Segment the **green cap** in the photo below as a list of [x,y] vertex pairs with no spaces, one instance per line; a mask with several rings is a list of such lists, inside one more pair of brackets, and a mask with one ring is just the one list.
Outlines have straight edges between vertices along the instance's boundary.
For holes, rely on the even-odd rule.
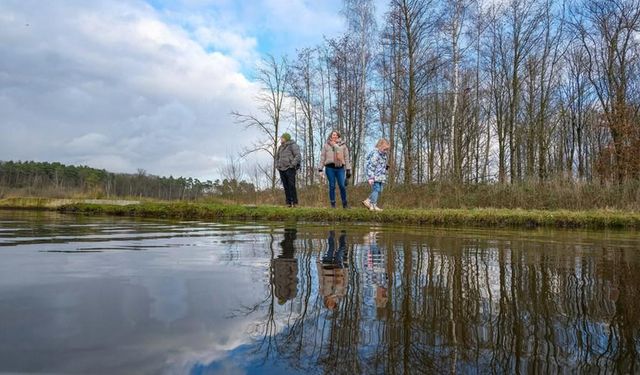
[[292,140],[291,139],[291,135],[288,133],[283,133],[281,137],[283,139],[286,141]]

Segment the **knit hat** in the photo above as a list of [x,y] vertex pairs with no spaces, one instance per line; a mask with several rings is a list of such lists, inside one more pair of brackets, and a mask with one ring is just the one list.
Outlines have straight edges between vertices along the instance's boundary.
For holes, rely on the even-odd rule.
[[283,133],[281,137],[283,139],[286,141],[292,140],[291,139],[291,135],[288,133]]

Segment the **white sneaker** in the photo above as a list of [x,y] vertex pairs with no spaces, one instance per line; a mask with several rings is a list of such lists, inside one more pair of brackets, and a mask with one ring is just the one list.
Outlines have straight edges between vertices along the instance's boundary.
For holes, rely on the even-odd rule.
[[378,211],[383,211],[383,209],[374,204],[374,206],[373,204],[371,210]]
[[373,207],[369,199],[368,198],[363,201],[362,200],[362,204],[370,210],[373,210]]

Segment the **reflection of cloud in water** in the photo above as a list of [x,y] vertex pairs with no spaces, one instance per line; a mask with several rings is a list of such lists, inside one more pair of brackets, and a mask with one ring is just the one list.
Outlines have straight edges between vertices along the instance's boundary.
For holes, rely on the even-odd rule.
[[[254,305],[264,297],[265,289],[264,277],[268,262],[265,245],[236,240],[233,245],[222,245],[217,237],[186,237],[148,238],[137,241],[122,241],[96,240],[89,246],[67,243],[27,244],[5,248],[0,266],[0,295],[4,308],[0,309],[0,321],[11,322],[0,336],[0,372],[10,369],[39,368],[62,373],[86,373],[88,369],[98,369],[96,373],[183,373],[199,363],[208,363],[228,357],[228,353],[251,342],[253,338],[247,334],[260,320],[258,314],[232,315],[233,307]],[[79,254],[47,251],[105,249],[134,246],[147,250],[142,252],[114,251]],[[229,252],[234,252],[234,262],[225,261]],[[255,234],[233,233],[240,238]],[[34,350],[40,355],[24,357]],[[233,371],[227,366],[220,371],[228,373]]]
[[[247,345],[252,341],[246,334],[247,329],[256,323],[255,317],[246,317],[242,320],[236,319],[225,324],[221,327],[225,332],[219,332],[212,334],[195,337],[191,336],[186,337],[179,349],[173,348],[164,348],[159,350],[173,349],[173,353],[166,359],[166,365],[162,373],[184,373],[188,370],[197,374],[244,374],[245,372],[232,357],[234,351]],[[175,340],[172,339],[170,345],[175,345]],[[201,370],[206,368],[206,372]]]
[[184,317],[187,312],[186,296],[187,291],[183,280],[173,278],[157,278],[143,280],[143,284],[146,288],[151,298],[151,305],[150,318],[155,318],[167,324]]
[[[106,240],[93,236],[98,218],[90,218],[85,226],[74,225],[71,219],[43,227],[45,231],[23,230],[12,245],[2,247],[0,266],[0,372],[111,373],[275,374],[290,373],[329,373],[357,368],[362,373],[402,373],[405,365],[435,373],[449,372],[514,373],[516,360],[529,372],[542,367],[551,373],[577,367],[580,372],[635,373],[627,360],[636,350],[638,326],[638,254],[637,237],[601,240],[598,234],[567,241],[558,236],[536,242],[519,235],[502,238],[491,232],[481,237],[461,231],[411,234],[404,233],[375,235],[349,232],[345,255],[336,259],[351,273],[340,287],[343,303],[333,312],[323,306],[322,292],[339,288],[324,288],[317,262],[340,249],[327,240],[325,229],[302,229],[295,242],[284,242],[282,229],[247,231],[225,227],[217,234],[192,236],[187,227],[131,225],[132,231],[142,234],[124,239],[121,232]],[[72,226],[69,238],[92,237],[87,242],[72,240],[63,243],[20,243],[20,235],[51,239]],[[98,253],[73,254],[65,250],[114,249]],[[397,361],[408,350],[413,352],[408,364]],[[170,228],[165,239],[155,235],[161,228]],[[522,353],[516,355],[506,341],[520,346]],[[4,226],[26,229],[28,224],[9,223]],[[280,261],[297,263],[297,267],[281,267]],[[136,246],[146,251],[116,250]],[[547,353],[556,353],[552,363]]]

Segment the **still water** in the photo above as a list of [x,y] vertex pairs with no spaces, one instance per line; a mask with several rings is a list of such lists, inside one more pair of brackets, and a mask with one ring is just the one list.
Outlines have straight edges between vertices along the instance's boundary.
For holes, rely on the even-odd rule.
[[67,216],[58,214],[0,211],[0,372],[90,374],[288,374],[345,373],[349,374],[470,373],[640,373],[640,236],[635,232],[499,231],[332,224],[180,222]]

